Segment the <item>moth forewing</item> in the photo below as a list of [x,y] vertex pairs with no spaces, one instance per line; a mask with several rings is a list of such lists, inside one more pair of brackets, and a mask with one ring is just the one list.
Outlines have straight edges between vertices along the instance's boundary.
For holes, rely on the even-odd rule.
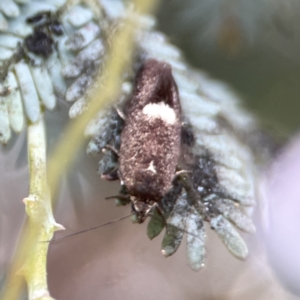
[[[137,75],[136,79],[135,90],[129,104],[124,128],[121,135],[120,158],[119,156],[120,166],[119,174],[135,204],[142,203],[152,205],[160,201],[171,188],[180,153],[181,110],[177,87],[173,78],[170,65],[153,59],[150,59],[144,62]],[[149,206],[140,205],[135,205],[141,213]]]

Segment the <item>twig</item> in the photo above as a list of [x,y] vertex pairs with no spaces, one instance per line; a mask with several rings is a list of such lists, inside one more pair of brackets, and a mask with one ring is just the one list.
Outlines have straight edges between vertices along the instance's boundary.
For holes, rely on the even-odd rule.
[[[29,218],[28,225],[29,229],[28,238],[25,245],[19,252],[18,259],[19,263],[22,267],[18,270],[18,274],[24,276],[28,287],[28,296],[29,300],[54,300],[50,296],[48,291],[46,265],[48,248],[49,244],[39,242],[45,240],[51,240],[54,231],[65,229],[63,226],[55,222],[52,211],[50,195],[48,191],[47,184],[46,155],[46,145],[44,121],[42,117],[37,123],[28,125],[28,161],[30,177],[30,185],[29,196],[23,200]],[[2,299],[16,299],[17,292],[15,286],[10,286]]]

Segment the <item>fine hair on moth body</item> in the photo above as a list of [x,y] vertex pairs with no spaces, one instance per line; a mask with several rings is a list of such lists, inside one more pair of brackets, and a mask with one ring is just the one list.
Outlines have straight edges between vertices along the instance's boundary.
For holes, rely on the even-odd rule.
[[136,214],[138,223],[142,223],[155,206],[159,209],[157,210],[162,213],[160,205],[160,201],[171,188],[173,179],[175,175],[179,157],[181,140],[180,136],[181,132],[181,109],[177,86],[173,78],[171,68],[169,64],[152,59],[148,59],[143,64],[137,74],[136,78],[135,89],[129,103],[128,109],[126,115],[125,125],[121,134],[121,142],[119,154],[119,177],[123,186],[125,187],[132,205],[132,209]]

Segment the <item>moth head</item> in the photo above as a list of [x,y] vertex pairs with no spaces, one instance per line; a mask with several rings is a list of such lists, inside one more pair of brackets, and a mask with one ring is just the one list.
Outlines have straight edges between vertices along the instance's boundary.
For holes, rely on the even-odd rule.
[[152,202],[151,204],[147,203],[136,197],[132,196],[131,198],[132,204],[132,212],[134,213],[136,220],[137,223],[143,223],[150,213],[152,210],[153,206]]

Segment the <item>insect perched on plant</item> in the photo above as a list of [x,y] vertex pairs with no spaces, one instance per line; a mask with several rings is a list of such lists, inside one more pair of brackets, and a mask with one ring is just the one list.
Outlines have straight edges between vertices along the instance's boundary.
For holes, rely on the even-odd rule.
[[136,79],[136,87],[130,102],[126,116],[125,125],[121,135],[121,142],[119,154],[119,161],[120,165],[118,173],[122,184],[126,189],[132,204],[133,210],[136,214],[138,222],[142,224],[155,205],[161,213],[163,211],[159,205],[160,201],[171,188],[175,174],[180,152],[181,110],[178,92],[176,84],[173,78],[170,65],[153,59],[149,59],[143,64],[138,73]]

